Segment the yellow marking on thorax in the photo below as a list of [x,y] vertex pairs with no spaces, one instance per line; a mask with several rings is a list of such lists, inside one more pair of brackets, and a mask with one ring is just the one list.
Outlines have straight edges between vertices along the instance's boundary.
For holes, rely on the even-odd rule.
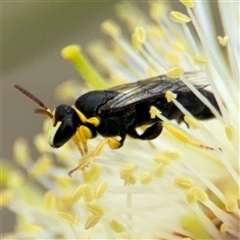
[[81,111],[76,108],[77,107],[73,105],[72,107],[76,112],[78,115],[80,119],[83,123],[88,123],[94,125],[95,127],[99,126],[100,122],[100,120],[96,117],[92,117],[88,119]]

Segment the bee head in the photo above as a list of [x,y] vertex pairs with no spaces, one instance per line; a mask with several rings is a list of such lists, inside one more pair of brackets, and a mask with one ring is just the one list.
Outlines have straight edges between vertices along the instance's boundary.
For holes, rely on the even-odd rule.
[[51,119],[49,128],[48,133],[48,141],[51,146],[56,148],[60,147],[68,141],[75,133],[79,124],[79,118],[77,114],[73,108],[71,106],[67,105],[60,105],[52,112],[45,104],[32,94],[19,85],[14,85],[15,88],[39,105],[41,108],[34,111],[36,113],[48,116]]
[[71,106],[63,104],[57,107],[53,112],[53,117],[51,120],[48,132],[48,141],[51,146],[56,148],[60,147],[66,143],[67,141],[71,139],[74,134],[76,133],[78,125],[79,125],[79,118],[77,114]]

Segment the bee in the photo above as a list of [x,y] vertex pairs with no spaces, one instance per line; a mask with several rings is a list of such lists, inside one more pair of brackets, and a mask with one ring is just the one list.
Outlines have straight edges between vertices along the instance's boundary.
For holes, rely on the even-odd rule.
[[[36,97],[19,85],[14,85],[14,87],[38,104],[41,108],[35,109],[35,113],[46,115],[50,118],[50,125],[48,133],[48,141],[50,145],[55,148],[59,148],[71,139],[76,143],[81,154],[84,155],[88,152],[87,143],[88,140],[94,138],[99,134],[105,138],[110,148],[117,149],[123,146],[126,136],[136,139],[145,140],[151,140],[157,138],[161,133],[163,129],[163,121],[157,117],[151,118],[149,110],[153,106],[160,110],[162,115],[170,120],[175,120],[179,123],[184,122],[184,114],[177,108],[173,102],[167,102],[165,95],[167,91],[174,92],[177,96],[177,101],[198,120],[205,120],[215,117],[210,109],[202,103],[202,102],[183,82],[180,78],[170,78],[165,75],[161,75],[155,77],[110,88],[106,90],[96,90],[88,92],[79,97],[72,106],[64,104],[59,105],[52,111]],[[219,111],[219,108],[213,94],[205,89],[209,84],[206,83],[206,76],[204,72],[186,72],[183,77],[193,84],[204,97]],[[147,126],[144,132],[140,134],[135,129],[142,126]]]

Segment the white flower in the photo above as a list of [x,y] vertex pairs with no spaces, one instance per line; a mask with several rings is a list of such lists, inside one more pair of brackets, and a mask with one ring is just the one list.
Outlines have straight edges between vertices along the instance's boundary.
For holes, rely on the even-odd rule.
[[[109,19],[101,25],[102,30],[112,38],[113,42],[111,49],[102,42],[92,43],[89,49],[97,64],[108,73],[111,85],[142,79],[161,74],[179,74],[183,71],[205,71],[213,93],[219,105],[222,116],[212,107],[216,115],[214,120],[197,122],[189,116],[188,123],[197,129],[189,129],[182,124],[178,125],[165,119],[166,127],[159,138],[150,143],[143,141],[128,139],[120,150],[110,150],[107,145],[84,172],[75,172],[71,180],[67,175],[67,171],[74,167],[79,158],[77,149],[70,143],[57,150],[49,148],[42,134],[36,137],[35,142],[41,155],[36,163],[29,155],[26,144],[22,139],[16,141],[14,153],[19,164],[27,169],[28,176],[24,177],[17,170],[4,178],[7,189],[2,192],[3,205],[7,206],[17,214],[18,221],[16,230],[10,237],[18,238],[73,239],[87,238],[124,239],[138,238],[145,239],[239,239],[239,164],[238,160],[239,146],[239,71],[238,67],[239,51],[239,37],[237,36],[239,21],[238,6],[236,2],[214,2],[211,7],[219,9],[219,16],[213,16],[208,3],[187,1],[179,1],[186,5],[186,15],[172,11],[163,3],[150,3],[149,16],[131,3],[121,3],[116,5],[117,14],[125,21],[132,35],[130,43],[123,35],[119,26]],[[86,73],[86,66],[90,66],[81,53],[72,57],[66,56],[66,52],[62,54],[73,61],[88,83],[94,87],[104,83],[95,71],[93,79],[99,81],[89,82],[93,69]],[[103,137],[88,141],[88,149],[94,150]],[[67,91],[76,97],[79,93],[75,85]],[[217,28],[215,24],[221,20],[222,25]],[[81,69],[81,60],[86,65]],[[177,98],[173,101],[178,105]],[[155,113],[161,118],[157,110]],[[216,32],[221,33],[219,37]],[[200,98],[199,92],[195,89]]]

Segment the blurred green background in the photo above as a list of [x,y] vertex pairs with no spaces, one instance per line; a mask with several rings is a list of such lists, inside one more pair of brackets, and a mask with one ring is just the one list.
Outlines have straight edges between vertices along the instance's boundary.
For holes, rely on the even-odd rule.
[[[113,4],[117,2],[112,1],[96,2],[87,1],[71,2],[64,1],[52,2],[51,1],[45,2],[27,1],[29,2],[8,1],[10,2],[1,2],[2,12],[2,36],[1,58],[2,62],[1,95],[1,139],[0,150],[2,159],[12,159],[12,146],[15,138],[21,136],[27,138],[32,146],[32,138],[38,133],[42,131],[42,123],[44,118],[34,114],[33,111],[37,105],[14,89],[13,85],[16,83],[21,85],[37,96],[48,106],[52,109],[60,103],[54,98],[54,90],[57,85],[69,79],[76,79],[81,81],[81,78],[71,63],[61,57],[60,53],[61,49],[67,45],[74,43],[80,44],[83,48],[92,40],[106,37],[101,32],[99,26],[102,21],[108,18],[114,18]],[[12,231],[14,223],[14,216],[4,208],[1,212],[1,233]]]

